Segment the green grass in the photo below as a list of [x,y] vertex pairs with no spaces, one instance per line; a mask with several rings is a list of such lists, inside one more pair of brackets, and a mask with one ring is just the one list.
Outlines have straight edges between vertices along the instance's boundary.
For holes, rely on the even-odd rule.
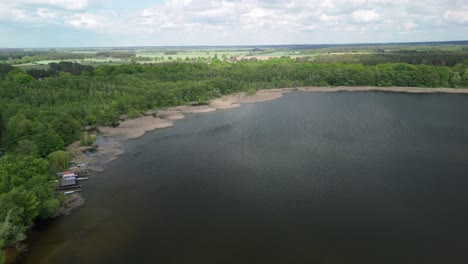
[[120,59],[113,59],[97,58],[86,58],[81,60],[83,64],[88,62],[93,63],[99,63],[116,62],[120,62],[124,60]]
[[92,146],[96,138],[95,136],[85,136],[81,138],[80,143],[81,146]]

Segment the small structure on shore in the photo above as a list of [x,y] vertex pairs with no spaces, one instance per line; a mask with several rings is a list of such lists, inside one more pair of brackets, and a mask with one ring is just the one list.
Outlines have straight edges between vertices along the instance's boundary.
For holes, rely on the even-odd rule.
[[60,178],[60,188],[62,189],[66,188],[67,189],[72,188],[76,186],[78,189],[78,185],[76,179],[77,179],[77,175],[72,171],[65,171],[57,174]]
[[72,177],[63,177],[60,181],[60,186],[61,188],[74,186],[77,185],[76,177],[74,176]]
[[69,170],[57,173],[57,175],[59,178],[60,185],[59,188],[61,190],[69,190],[66,192],[70,193],[70,190],[76,189],[80,189],[81,191],[81,187],[78,182],[84,180],[88,180],[89,173],[87,167],[89,166],[86,164],[77,164],[69,168]]

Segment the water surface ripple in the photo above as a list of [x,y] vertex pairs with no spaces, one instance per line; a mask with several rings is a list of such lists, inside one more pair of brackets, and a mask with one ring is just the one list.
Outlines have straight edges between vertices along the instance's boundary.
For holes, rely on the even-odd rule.
[[112,163],[105,172],[97,174],[84,186],[87,205],[69,216],[52,221],[38,228],[29,242],[29,252],[17,263],[204,263],[416,263],[468,263],[468,96],[436,94],[405,94],[374,92],[311,93],[293,92],[276,101],[247,105],[234,109],[192,115],[170,128],[149,133],[144,138],[125,142],[126,153]]

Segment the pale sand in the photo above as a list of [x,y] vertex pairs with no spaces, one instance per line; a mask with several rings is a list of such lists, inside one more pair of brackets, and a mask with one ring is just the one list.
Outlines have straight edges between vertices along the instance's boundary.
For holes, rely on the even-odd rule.
[[142,137],[146,132],[151,131],[157,129],[173,126],[173,122],[169,120],[158,118],[151,116],[144,116],[139,118],[122,121],[118,127],[99,127],[100,133],[105,136],[114,136],[126,138],[128,139]]
[[226,109],[238,107],[242,104],[264,102],[268,101],[275,100],[283,96],[283,93],[291,91],[291,89],[271,89],[269,90],[260,90],[254,95],[248,95],[244,92],[239,93],[225,96],[215,99],[210,102],[210,106],[216,109]]
[[235,95],[231,95],[223,96],[219,98],[212,100],[209,105],[214,108],[217,109],[226,109],[230,108],[239,107],[240,106],[239,102],[240,100],[241,94],[233,94]]
[[175,113],[171,114],[168,118],[170,120],[177,120],[184,119],[185,117],[185,115],[181,113]]
[[185,116],[181,111],[175,110],[160,110],[158,111],[157,112],[157,117],[172,120],[179,120],[185,118]]
[[183,105],[184,106],[179,106],[167,109],[170,111],[178,111],[184,113],[201,113],[212,112],[216,110],[215,108],[211,107],[208,105],[195,106],[191,106]]

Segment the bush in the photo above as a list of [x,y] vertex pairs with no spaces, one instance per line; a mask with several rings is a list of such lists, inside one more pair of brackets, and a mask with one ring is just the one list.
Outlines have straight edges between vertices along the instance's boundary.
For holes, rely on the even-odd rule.
[[80,141],[80,145],[83,146],[92,146],[96,138],[95,136],[85,136],[87,137],[83,137]]
[[255,95],[256,93],[256,89],[252,88],[247,90],[247,95]]
[[70,153],[63,151],[59,150],[51,153],[48,156],[50,170],[55,172],[58,171],[66,170],[69,166],[70,157]]

